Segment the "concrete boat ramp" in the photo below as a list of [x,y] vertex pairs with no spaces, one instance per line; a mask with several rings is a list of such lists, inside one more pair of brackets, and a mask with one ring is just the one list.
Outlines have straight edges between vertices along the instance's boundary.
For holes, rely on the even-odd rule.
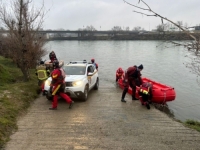
[[164,113],[156,109],[152,105],[150,110],[146,109],[146,107],[142,106],[139,101],[132,101],[131,96],[127,94],[126,97],[127,103],[123,103],[120,101],[122,90],[114,86],[100,85],[99,90],[97,91],[90,91],[88,100],[86,102],[76,101],[72,109],[68,109],[68,104],[64,101],[60,99],[58,106],[58,110],[50,110],[47,108],[51,107],[51,102],[45,99],[45,97],[41,96],[32,104],[27,114],[19,118],[18,123],[18,131],[11,136],[11,140],[6,145],[5,150],[200,150],[200,133],[192,129],[187,128],[180,123],[169,117]]

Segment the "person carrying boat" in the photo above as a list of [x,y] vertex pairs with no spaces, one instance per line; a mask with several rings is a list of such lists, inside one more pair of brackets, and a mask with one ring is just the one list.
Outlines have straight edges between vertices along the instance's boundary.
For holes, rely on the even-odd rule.
[[56,110],[57,108],[58,95],[62,97],[68,104],[69,102],[69,109],[71,109],[74,102],[75,101],[72,101],[70,97],[64,93],[65,87],[65,73],[61,70],[59,66],[59,63],[56,59],[53,63],[54,70],[53,71],[51,74],[52,80],[50,86],[50,93],[52,93],[53,98],[52,107],[48,109],[51,110]]
[[93,59],[92,57],[91,62],[95,67],[97,70],[98,72],[98,64],[96,63],[94,57]]
[[43,95],[45,95],[44,90],[44,83],[46,80],[50,75],[50,70],[45,66],[44,61],[40,61],[40,65],[36,66],[36,69],[35,74],[37,75],[38,79],[38,86],[40,86],[43,93]]
[[123,79],[124,77],[124,72],[121,67],[119,67],[116,72],[116,83],[119,79]]
[[140,98],[141,104],[146,106],[148,110],[149,108],[150,110],[150,105],[149,105],[151,102],[152,96],[152,92],[153,84],[150,82],[144,82],[140,87],[138,90],[140,91],[138,91]]
[[143,70],[143,66],[141,63],[141,65],[137,67],[136,65],[128,68],[125,72],[125,75],[123,83],[124,84],[124,88],[121,99],[121,102],[127,102],[124,99],[126,94],[128,91],[129,85],[132,89],[132,100],[139,100],[135,97],[136,91],[136,85],[138,86],[142,84],[143,82],[142,83],[141,73],[139,73]]
[[57,59],[56,55],[54,51],[52,51],[49,55],[50,63],[53,63],[54,60],[58,60]]

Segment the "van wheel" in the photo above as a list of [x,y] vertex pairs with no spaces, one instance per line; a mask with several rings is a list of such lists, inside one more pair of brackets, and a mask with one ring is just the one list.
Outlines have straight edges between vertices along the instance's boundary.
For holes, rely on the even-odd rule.
[[87,101],[88,95],[89,90],[88,92],[88,86],[86,85],[84,90],[84,94],[82,99],[83,101]]
[[94,88],[94,90],[98,90],[99,86],[99,78],[97,78]]

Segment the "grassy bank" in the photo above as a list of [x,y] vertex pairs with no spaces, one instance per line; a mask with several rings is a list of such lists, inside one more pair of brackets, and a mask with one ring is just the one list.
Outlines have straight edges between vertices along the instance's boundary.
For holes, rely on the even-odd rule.
[[36,99],[38,95],[37,90],[38,92],[37,79],[34,73],[35,69],[31,70],[31,80],[28,82],[23,82],[23,76],[21,72],[11,60],[7,59],[4,58],[0,56],[0,150],[9,139],[9,137],[17,128],[17,117],[18,117],[25,112],[32,102]]
[[184,122],[185,126],[186,126],[190,128],[192,128],[200,132],[200,122],[192,120],[187,120]]

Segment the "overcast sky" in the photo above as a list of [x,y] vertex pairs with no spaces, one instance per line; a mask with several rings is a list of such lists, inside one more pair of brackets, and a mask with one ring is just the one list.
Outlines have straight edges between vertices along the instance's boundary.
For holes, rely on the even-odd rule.
[[[44,0],[45,6],[45,11],[49,10],[45,17],[44,29],[60,29],[60,28],[72,30],[76,30],[90,25],[94,26],[96,30],[110,30],[115,26],[128,27],[132,30],[134,27],[139,26],[146,30],[150,30],[155,29],[158,24],[161,24],[161,19],[157,17],[149,17],[133,12],[133,10],[139,10],[129,5],[124,3],[123,0]],[[200,23],[200,0],[144,0],[150,6],[152,10],[165,17],[175,22],[181,21],[185,24],[186,23],[190,26],[194,26]],[[43,0],[33,0],[35,6],[41,6]],[[138,4],[138,0],[126,0],[129,2],[136,5],[141,6],[143,5]],[[166,21],[163,22],[166,23]]]

